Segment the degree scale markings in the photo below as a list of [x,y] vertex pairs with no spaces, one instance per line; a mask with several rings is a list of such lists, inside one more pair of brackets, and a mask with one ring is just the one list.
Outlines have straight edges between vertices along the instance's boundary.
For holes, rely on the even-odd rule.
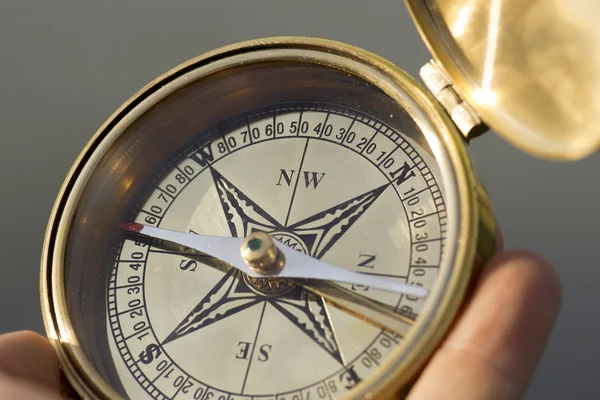
[[[163,193],[165,197],[170,199],[169,203],[162,213],[153,213],[149,207],[156,204],[146,204],[142,207],[143,211],[147,211],[148,215],[157,216],[155,226],[160,226],[164,217],[168,213],[171,206],[179,196],[180,193],[184,192],[191,182],[197,177],[205,174],[208,167],[215,164],[224,157],[234,154],[250,145],[250,140],[254,145],[254,138],[249,134],[249,141],[244,145],[238,143],[234,146],[231,146],[231,143],[226,143],[227,133],[221,137],[216,139],[210,144],[213,155],[209,158],[205,158],[206,162],[204,166],[193,158],[188,159],[193,163],[187,163],[194,168],[193,177],[187,175],[180,163],[176,169],[177,173],[183,176],[182,182],[177,181],[174,174],[167,179],[156,185],[157,191]],[[411,148],[400,136],[394,137],[395,133],[391,129],[386,129],[384,125],[375,126],[379,122],[366,121],[370,124],[373,123],[373,133],[366,140],[367,144],[375,143],[379,146],[381,142],[376,138],[385,138],[395,144],[389,150],[388,154],[377,163],[375,159],[376,152],[369,156],[366,152],[366,146],[361,149],[357,149],[350,143],[344,142],[348,137],[350,130],[347,131],[341,141],[335,141],[325,138],[321,139],[324,135],[324,129],[317,135],[307,137],[307,142],[311,139],[333,142],[361,155],[368,160],[374,165],[379,164],[381,167],[385,161],[395,156],[392,154],[398,154],[398,147],[402,153],[410,152],[409,158],[412,162],[411,169],[416,166],[418,170],[425,174],[429,172],[426,164],[422,162],[421,158],[416,151],[410,151]],[[377,358],[367,351],[375,343],[379,343],[379,337],[382,337],[397,343],[397,339],[391,337],[384,333],[381,333],[382,336],[375,337],[372,343],[366,346],[364,356],[370,360],[363,363],[371,363],[376,366],[381,359]],[[326,125],[330,119],[330,115],[343,115],[343,113],[337,114],[338,110],[333,110],[328,107],[321,109],[317,108],[311,106],[303,107],[301,111],[317,111],[322,112],[324,117],[323,121]],[[317,383],[317,386],[326,388],[328,394],[327,397],[333,397],[340,393],[339,391],[335,395],[328,387],[328,382],[331,383],[331,379],[335,379],[339,387],[339,381],[336,374],[342,372],[341,370],[329,375]],[[436,212],[431,212],[418,218],[415,218],[412,222],[430,217],[441,216],[437,219],[441,226],[443,218],[445,220],[445,208],[442,201],[442,209],[437,203],[435,207]],[[194,382],[193,385],[204,385],[206,393],[201,396],[203,397],[214,390],[214,393],[224,393],[211,386],[201,383],[186,373],[185,382]],[[405,208],[407,216],[412,206],[404,204],[409,201],[409,196],[414,197],[416,193],[410,193],[406,196],[402,195],[406,190],[401,193],[401,188],[393,185],[398,195],[402,197],[401,203]],[[436,182],[428,179],[424,187],[420,188],[419,193],[438,191]],[[163,398],[164,394],[153,387],[156,385],[148,385],[146,392],[150,394],[152,398]],[[412,273],[415,269],[432,268],[436,266],[432,265],[424,265],[410,263],[408,277],[411,278]],[[257,144],[265,140],[272,141],[284,139],[290,137],[286,133],[280,138],[273,131],[273,136],[269,138],[263,139],[264,129],[261,133],[261,140],[257,141]],[[164,398],[172,398],[176,396],[178,398],[187,398],[188,394],[183,391],[183,384],[177,389],[177,393],[173,392],[172,395],[166,396]],[[344,114],[345,118],[349,116],[354,120],[356,120],[356,124],[365,123],[364,119],[356,118],[356,113]],[[250,118],[246,118],[245,123],[247,131],[251,129],[256,125]],[[348,361],[348,365],[353,365],[357,362],[363,362],[360,354]],[[274,128],[277,121],[277,110],[271,110],[268,114],[273,116]],[[218,149],[217,143],[223,143],[227,151],[220,153]],[[132,341],[137,340],[134,336],[128,343],[123,343],[124,348],[128,348],[132,345]],[[157,380],[156,384],[161,385],[162,380],[155,376],[147,378],[153,380]],[[168,357],[168,362],[176,364],[165,352],[161,357]],[[395,181],[394,177],[390,177],[388,173],[384,174],[388,181]],[[411,233],[411,243],[422,243],[414,240],[414,233]],[[220,132],[231,132],[231,129],[224,129]],[[291,111],[299,111],[298,108],[291,107]],[[302,138],[307,136],[298,132],[297,134]],[[170,191],[165,187],[171,183]],[[139,372],[139,376],[145,376],[144,372]],[[402,298],[400,301],[400,307],[404,304]],[[127,316],[127,311],[120,313]],[[150,253],[154,253],[154,249],[150,249]],[[149,254],[143,260],[139,260],[145,262]],[[114,285],[111,290],[117,290]],[[300,390],[298,394],[309,387]],[[254,394],[247,397],[254,398]],[[413,229],[412,224],[408,228]],[[162,375],[168,375],[165,371]],[[140,379],[135,378],[141,383]],[[157,338],[153,339],[158,342]],[[286,392],[289,393],[297,393],[295,392]],[[411,245],[411,253],[413,250]],[[382,148],[382,151],[387,150]],[[411,255],[411,260],[414,258]],[[147,268],[144,265],[144,270]],[[282,396],[285,393],[281,392]],[[120,351],[122,355],[124,353]],[[214,398],[217,399],[216,395]],[[291,397],[291,395],[286,397]]]
[[[392,160],[394,154],[399,148],[404,151],[409,150],[407,154],[414,163],[413,167],[418,166],[419,170],[430,176],[427,180],[427,186],[423,188],[420,192],[428,190],[439,194],[439,190],[429,171],[429,169],[418,154],[410,145],[391,129],[387,128],[385,132],[376,129],[374,137],[380,134],[393,141],[395,145],[392,151],[387,153],[383,159],[376,164],[379,167],[386,164],[386,162]],[[220,132],[220,136],[217,140],[213,140],[209,146],[194,147],[200,149],[207,147],[210,149],[210,157],[206,158],[202,157],[198,158],[199,153],[203,153],[207,150],[201,150],[190,155],[190,159],[193,159],[201,168],[194,173],[194,178],[204,172],[208,165],[212,165],[224,156],[232,154],[250,145],[249,143],[241,146],[237,144],[231,149],[231,143],[225,143],[224,136]],[[183,174],[183,182],[184,186],[175,191],[169,191],[168,194],[174,198],[191,182],[187,174]],[[333,141],[357,153],[361,154],[366,147],[364,145],[359,152],[354,146],[350,146],[343,141]],[[444,211],[445,207],[442,200],[436,200],[436,206],[439,211]],[[276,132],[273,132],[272,137],[265,140],[279,140],[290,136],[277,137]],[[147,203],[147,207],[143,207],[140,211],[151,214],[148,210],[151,205]],[[440,224],[445,225],[446,216],[440,217]],[[162,218],[157,216],[157,223],[148,225],[158,226]],[[218,150],[213,150],[213,147],[224,148],[223,153]],[[327,120],[333,110],[329,110],[326,115]],[[166,192],[163,187],[157,186],[162,192]],[[220,127],[216,129],[221,132],[225,129]],[[163,213],[168,211],[169,204]],[[323,131],[317,136],[323,136]],[[353,118],[351,124],[357,119]],[[389,137],[385,134],[391,132]],[[198,160],[205,160],[199,163]],[[137,222],[144,223],[143,221],[135,221]],[[388,178],[390,182],[394,180]],[[163,186],[169,186],[167,183]],[[275,114],[273,117],[276,120]],[[396,188],[397,192],[400,189]],[[369,159],[372,163],[374,161]]]

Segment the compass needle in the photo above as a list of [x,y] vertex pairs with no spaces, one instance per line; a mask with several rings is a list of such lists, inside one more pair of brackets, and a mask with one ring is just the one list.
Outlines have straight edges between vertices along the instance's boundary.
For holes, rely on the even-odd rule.
[[132,232],[139,233],[147,236],[172,242],[195,249],[199,252],[221,259],[237,269],[254,277],[274,278],[315,279],[348,283],[367,286],[378,289],[397,293],[421,297],[425,297],[429,291],[421,287],[412,286],[390,280],[363,274],[336,267],[309,256],[304,255],[289,247],[279,244],[279,251],[283,251],[286,260],[282,270],[276,273],[258,274],[250,267],[245,264],[242,257],[236,257],[231,249],[237,250],[243,242],[240,238],[212,237],[173,231],[131,223],[120,223],[121,228]]

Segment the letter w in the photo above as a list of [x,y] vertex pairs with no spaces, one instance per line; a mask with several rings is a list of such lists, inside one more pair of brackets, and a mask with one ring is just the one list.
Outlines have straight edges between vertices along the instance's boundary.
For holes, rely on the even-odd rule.
[[194,159],[200,166],[204,167],[208,164],[214,160],[213,152],[212,151],[211,144],[209,144],[199,149],[198,148],[198,152],[193,154],[190,158]]
[[312,184],[315,190],[322,179],[325,175],[325,173],[314,172],[310,172],[304,171],[305,183],[307,189]]

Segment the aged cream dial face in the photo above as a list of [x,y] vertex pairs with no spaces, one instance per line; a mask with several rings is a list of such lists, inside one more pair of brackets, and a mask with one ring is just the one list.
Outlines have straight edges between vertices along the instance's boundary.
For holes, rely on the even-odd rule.
[[[283,244],[337,266],[431,289],[438,274],[447,230],[446,208],[435,159],[409,137],[360,112],[326,104],[289,104],[246,113],[208,136],[202,143],[191,143],[157,179],[133,213],[135,222],[180,231],[208,235],[242,237],[256,231],[268,232]],[[214,269],[209,260],[132,235],[121,241],[107,287],[107,327],[112,356],[122,385],[130,398],[235,400],[242,399],[340,399],[371,374],[396,350],[403,337],[350,314],[288,279],[253,279],[234,269]],[[341,285],[352,291],[418,317],[425,300],[377,290],[362,285]]]

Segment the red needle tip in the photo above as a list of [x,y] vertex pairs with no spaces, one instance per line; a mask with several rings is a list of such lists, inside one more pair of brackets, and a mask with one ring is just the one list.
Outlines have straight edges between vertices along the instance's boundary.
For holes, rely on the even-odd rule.
[[143,225],[137,223],[129,222],[119,222],[119,228],[129,231],[133,232],[140,233],[144,227]]

